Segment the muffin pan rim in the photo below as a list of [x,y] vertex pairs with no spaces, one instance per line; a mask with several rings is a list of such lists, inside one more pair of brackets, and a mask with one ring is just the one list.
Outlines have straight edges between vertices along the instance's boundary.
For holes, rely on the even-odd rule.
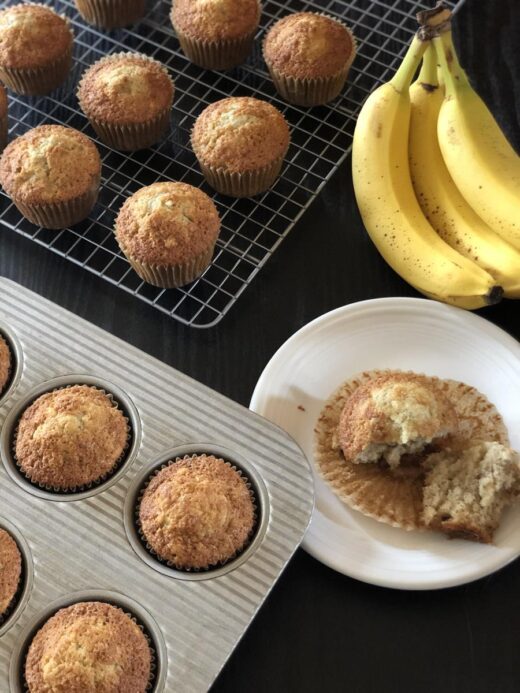
[[0,529],[4,529],[14,539],[21,554],[22,560],[22,573],[21,578],[24,582],[18,600],[11,613],[6,619],[4,623],[0,625],[0,638],[13,626],[22,614],[30,599],[34,581],[34,568],[31,550],[28,542],[21,531],[10,521],[2,515],[0,517]]
[[11,352],[11,356],[14,361],[14,371],[12,363],[11,367],[12,371],[8,379],[8,385],[4,392],[0,394],[0,407],[4,405],[17,389],[19,385],[24,369],[24,355],[22,345],[15,331],[8,322],[4,321],[0,316],[0,336],[5,339]]

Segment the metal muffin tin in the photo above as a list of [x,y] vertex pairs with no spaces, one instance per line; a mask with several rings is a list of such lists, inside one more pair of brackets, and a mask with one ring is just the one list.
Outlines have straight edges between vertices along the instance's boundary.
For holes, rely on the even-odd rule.
[[[309,464],[297,444],[282,430],[230,400],[9,280],[0,279],[0,333],[9,338],[19,367],[0,405],[2,464],[0,468],[0,526],[13,530],[25,559],[27,581],[20,602],[9,619],[0,628],[0,691],[23,691],[22,671],[27,642],[41,623],[61,607],[91,598],[120,605],[134,615],[153,639],[158,656],[155,691],[207,691],[302,539],[313,508],[313,481]],[[173,457],[202,451],[222,456],[244,473],[254,490],[258,507],[257,530],[243,553],[222,566],[201,573],[177,571],[158,562],[139,542],[133,522],[133,503],[146,476]],[[72,383],[89,383],[111,392],[124,409],[133,428],[133,444],[122,467],[101,485],[76,494],[56,494],[39,489],[26,480],[12,461],[12,434],[19,413],[41,392]]]

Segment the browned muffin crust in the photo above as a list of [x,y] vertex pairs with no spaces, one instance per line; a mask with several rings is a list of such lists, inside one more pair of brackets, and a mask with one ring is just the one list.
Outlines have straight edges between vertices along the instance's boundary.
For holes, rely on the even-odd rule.
[[151,662],[151,651],[145,636],[137,624],[118,607],[99,602],[80,602],[59,611],[45,623],[32,640],[25,663],[25,677],[30,693],[144,693],[150,680]]
[[174,182],[161,182],[142,188],[125,201],[116,220],[115,230],[116,238],[123,252],[151,265],[165,265],[182,263],[207,251],[208,247],[214,245],[220,229],[220,219],[214,203],[203,191],[187,184]]
[[4,151],[0,160],[0,182],[7,194],[27,204],[53,204],[70,200],[98,188],[101,170],[101,161],[99,153],[93,142],[85,135],[77,130],[59,125],[42,125],[31,130],[11,142]]
[[3,337],[0,334],[0,397],[3,393],[6,385],[8,381],[11,370],[12,360],[11,352],[9,346]]
[[290,141],[289,128],[282,114],[272,105],[264,101],[250,97],[230,97],[212,104],[205,109],[196,120],[191,137],[192,147],[199,161],[214,168],[219,168],[232,172],[236,171],[241,173],[269,166],[274,160],[285,157]]
[[0,617],[5,613],[16,594],[20,582],[22,567],[22,560],[20,552],[15,541],[8,532],[0,528]]
[[43,67],[58,60],[71,49],[73,38],[72,32],[66,19],[44,5],[29,3],[25,3],[6,8],[0,11],[0,66],[15,69],[30,69]]
[[258,27],[261,11],[259,0],[174,0],[171,15],[171,20],[175,29],[180,31],[195,39],[200,39],[208,42],[239,38],[252,32]]
[[78,97],[81,108],[88,117],[115,124],[142,123],[154,118],[162,112],[170,108],[173,100],[174,87],[165,67],[159,62],[139,53],[119,53],[102,58],[91,66],[83,75],[78,90]]
[[104,392],[88,385],[75,385],[50,392],[40,396],[23,413],[20,419],[16,436],[15,454],[17,463],[31,481],[46,486],[65,490],[83,486],[98,480],[110,472],[121,458],[128,441],[128,428],[124,415]]
[[290,14],[276,22],[266,35],[263,48],[265,61],[276,70],[285,75],[300,79],[313,79],[332,76],[343,70],[351,58],[354,46],[351,34],[339,21],[319,14],[308,12]]
[[243,548],[253,529],[255,513],[250,491],[243,477],[223,460],[211,455],[200,455],[178,460],[161,470],[147,486],[139,507],[139,520],[144,537],[154,552],[161,558],[180,568],[190,569],[205,568],[228,560]]

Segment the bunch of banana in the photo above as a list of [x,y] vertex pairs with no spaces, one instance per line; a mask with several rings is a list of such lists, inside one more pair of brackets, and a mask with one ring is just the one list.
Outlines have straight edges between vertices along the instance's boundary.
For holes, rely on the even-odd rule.
[[[520,297],[520,255],[518,242],[519,214],[516,223],[513,211],[514,186],[519,184],[519,161],[484,105],[463,77],[448,32],[431,42],[416,35],[394,77],[372,93],[362,108],[355,130],[353,148],[353,180],[357,202],[367,231],[384,258],[396,272],[419,291],[430,297],[468,309],[475,309],[499,301],[504,292],[511,297]],[[508,181],[498,182],[503,176],[496,162],[509,160]],[[437,60],[442,66],[447,95],[437,81]],[[424,53],[423,66],[417,82],[411,84]],[[485,186],[486,194],[478,207],[473,198],[481,198]],[[487,154],[474,145],[486,142]],[[465,188],[458,179],[466,180]],[[496,134],[489,132],[492,124]]]

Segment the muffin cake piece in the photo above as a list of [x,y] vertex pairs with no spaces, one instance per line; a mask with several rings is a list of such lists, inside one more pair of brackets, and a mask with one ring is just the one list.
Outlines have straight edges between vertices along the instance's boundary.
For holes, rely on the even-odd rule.
[[15,541],[8,532],[0,527],[0,621],[15,597],[20,582],[22,567],[22,560],[20,552]]
[[466,448],[455,450],[446,450],[429,456],[426,464],[429,470],[425,478],[424,491],[424,519],[426,527],[444,532],[449,536],[487,543],[492,543],[493,535],[499,524],[504,508],[515,500],[520,493],[520,455],[511,449],[496,442],[479,442]]
[[59,611],[47,621],[34,637],[30,645],[25,665],[25,679],[30,693],[145,693],[150,682],[151,662],[151,652],[146,638],[139,626],[119,608],[102,602],[80,602]]
[[139,509],[139,520],[143,537],[158,557],[182,569],[203,569],[229,560],[243,548],[253,529],[255,518],[255,510],[250,491],[242,475],[223,460],[210,455],[201,455],[177,460],[164,468],[152,478],[143,495]]
[[0,11],[0,80],[17,93],[31,95],[41,95],[46,94],[58,87],[67,77],[71,66],[73,35],[67,20],[48,7],[34,3],[24,3],[8,7]]
[[9,346],[0,333],[0,396],[2,396],[8,382],[12,365],[12,355]]
[[94,387],[86,385],[75,385],[52,391],[40,396],[23,412],[18,425],[15,448],[16,463],[31,481],[42,486],[63,490],[71,490],[100,480],[110,472],[120,460],[127,445],[128,435],[127,422],[121,410],[117,408],[106,394]]
[[345,403],[338,425],[338,440],[346,460],[355,463],[385,462],[391,467],[397,467],[404,455],[420,453],[428,445],[434,444],[457,430],[457,419],[453,406],[432,380],[423,376],[409,373],[389,373],[377,377],[355,390]]

